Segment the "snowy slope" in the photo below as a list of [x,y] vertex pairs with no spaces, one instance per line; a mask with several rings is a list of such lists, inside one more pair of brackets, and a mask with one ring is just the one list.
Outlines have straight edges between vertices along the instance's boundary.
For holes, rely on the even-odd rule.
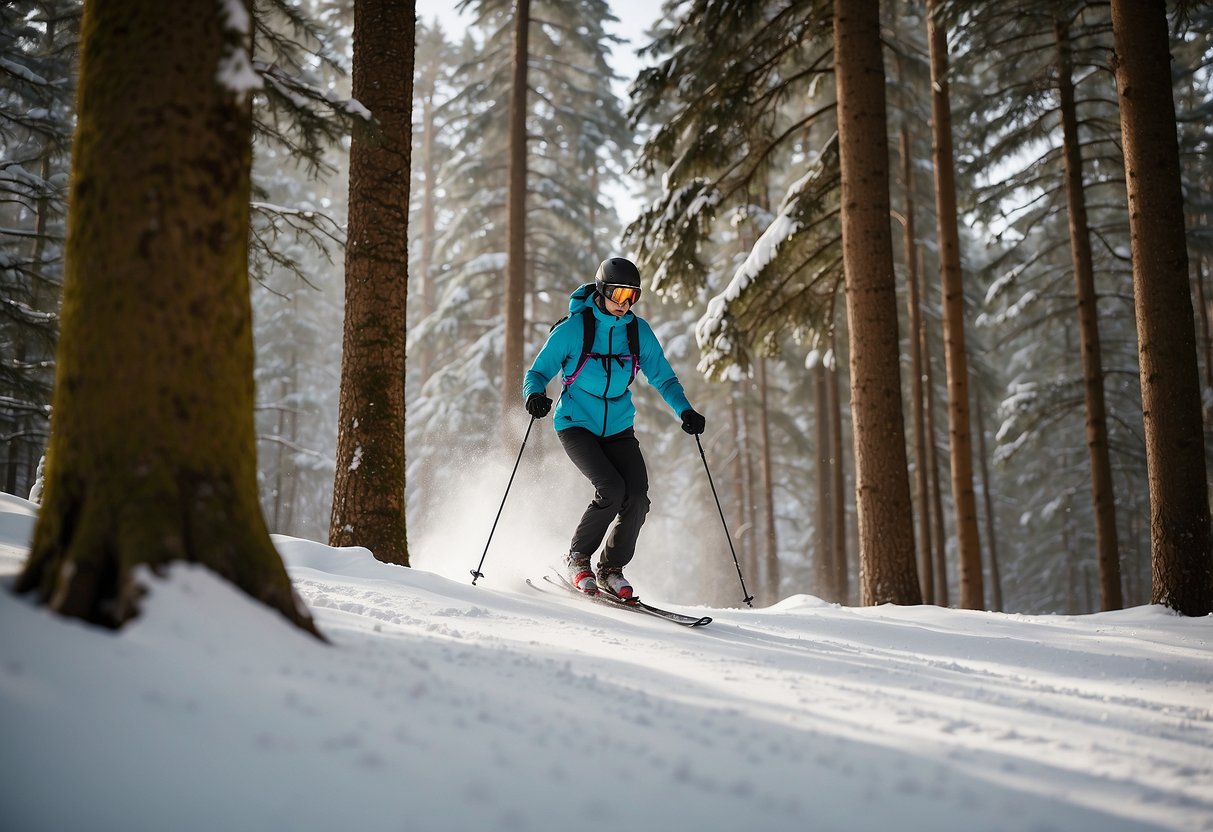
[[[767,830],[1213,830],[1213,618],[1184,619],[1155,606],[1083,617],[1029,617],[918,607],[842,608],[802,595],[765,610],[710,610],[715,623],[697,631],[564,595],[536,593],[516,577],[458,580],[480,553],[463,551],[432,571],[380,565],[367,552],[278,537],[276,542],[330,645],[295,631],[202,568],[178,566],[167,581],[155,581],[144,616],[117,635],[62,619],[0,591],[0,829],[7,830],[573,830]],[[0,573],[7,588],[20,565],[33,523],[29,503],[0,494]]]

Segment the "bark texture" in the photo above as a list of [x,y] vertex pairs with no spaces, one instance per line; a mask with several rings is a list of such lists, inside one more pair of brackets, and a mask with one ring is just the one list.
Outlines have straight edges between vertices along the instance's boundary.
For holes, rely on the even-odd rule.
[[1135,305],[1150,499],[1153,587],[1152,600],[1194,617],[1213,613],[1213,544],[1211,540],[1208,478],[1203,442],[1193,311],[1188,282],[1188,266],[1166,12],[1164,0],[1113,0],[1111,6],[1116,56],[1115,65],[1129,202]]
[[513,73],[510,110],[507,210],[508,216],[507,263],[507,281],[503,298],[505,315],[504,332],[502,392],[503,413],[513,412],[522,382],[525,321],[525,299],[527,290],[526,232],[527,164],[527,136],[526,131],[530,5],[529,0],[517,0],[515,11]]
[[247,263],[251,114],[248,97],[221,82],[216,69],[248,50],[248,32],[234,31],[214,0],[185,0],[166,6],[154,0],[89,0],[82,19],[80,76],[52,436],[47,454],[46,487],[29,559],[16,584],[58,612],[115,628],[138,614],[141,566],[156,572],[176,560],[201,563],[311,632],[315,631],[269,538],[258,501],[255,456],[253,354]]
[[1054,27],[1058,51],[1059,98],[1063,129],[1063,151],[1069,227],[1079,326],[1080,348],[1084,385],[1086,439],[1091,470],[1091,490],[1102,610],[1117,610],[1123,607],[1120,561],[1113,482],[1108,435],[1096,293],[1083,176],[1077,112],[1072,75],[1071,48],[1067,25],[1059,21]]
[[934,604],[934,575],[931,546],[930,514],[924,396],[924,383],[922,322],[915,215],[915,180],[912,161],[910,135],[903,125],[900,136],[900,154],[905,195],[905,213],[903,227],[903,244],[906,269],[907,323],[909,333],[911,376],[911,400],[915,458],[916,511],[918,520],[917,538],[920,587],[925,604]]
[[961,271],[950,102],[946,32],[939,18],[939,0],[927,0],[928,28],[932,89],[932,124],[943,323],[949,426],[949,455],[957,538],[960,606],[967,609],[984,609],[984,595],[975,491],[973,484],[972,446],[965,330],[963,276]]
[[415,1],[356,0],[354,24],[353,96],[372,113],[376,128],[356,130],[350,149],[349,225],[347,231],[345,313],[337,455],[329,543],[335,546],[365,546],[381,561],[408,566],[405,506],[405,361],[408,253],[407,246],[415,21]]
[[915,566],[914,540],[900,384],[898,322],[891,234],[885,87],[878,0],[834,0],[834,37],[842,191],[841,202],[843,250],[850,343],[851,392],[856,466],[856,490],[859,531],[861,604],[870,605],[885,603],[916,604],[922,601]]

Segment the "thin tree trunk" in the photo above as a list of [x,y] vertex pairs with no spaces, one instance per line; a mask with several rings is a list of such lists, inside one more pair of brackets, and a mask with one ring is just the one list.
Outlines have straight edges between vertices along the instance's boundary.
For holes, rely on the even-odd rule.
[[918,558],[920,586],[925,604],[934,604],[934,581],[932,565],[926,435],[924,419],[923,364],[921,331],[924,325],[922,321],[915,221],[915,184],[909,132],[903,124],[900,135],[900,149],[906,205],[903,227],[903,241],[906,270],[908,324],[911,359],[911,400],[915,455],[916,504],[918,519]]
[[969,413],[968,375],[965,338],[963,276],[961,272],[952,131],[951,124],[946,31],[939,17],[939,0],[928,0],[927,8],[932,90],[932,124],[940,262],[945,360],[947,379],[949,427],[949,453],[958,550],[960,606],[967,609],[982,609],[984,600],[975,492],[973,486],[971,432]]
[[502,407],[503,413],[511,413],[515,409],[522,382],[525,327],[525,302],[527,290],[526,232],[527,165],[527,140],[526,127],[529,44],[530,0],[517,0],[515,9],[513,71],[510,107],[507,212],[507,278],[503,302],[505,317],[504,327]]
[[[284,534],[299,535],[294,526],[296,503],[298,492],[299,466],[292,455],[283,484],[283,513],[280,527]],[[298,417],[299,405],[297,403],[286,412],[286,439],[292,448],[298,448]],[[299,390],[298,374],[298,356],[292,351],[292,386],[295,391]]]
[[284,469],[286,461],[287,446],[284,440],[285,421],[287,414],[285,404],[291,392],[291,385],[286,377],[280,380],[274,435],[274,472],[272,496],[273,502],[269,528],[272,533],[283,533],[281,522],[283,503]]
[[[437,128],[434,102],[438,73],[442,66],[436,54],[420,74],[422,107],[421,126],[422,131],[421,154],[421,166],[423,181],[420,214],[421,227],[418,266],[420,286],[420,318],[425,319],[433,315],[437,307],[437,283],[433,272],[437,217],[436,198],[438,167],[435,149]],[[429,516],[435,489],[429,487],[433,476],[433,455],[425,454],[419,459],[414,469],[414,489],[417,510],[420,516]],[[414,349],[410,360],[416,368],[417,385],[422,388],[432,375],[436,352],[432,339],[424,339]],[[409,393],[406,389],[406,402]]]
[[[1204,260],[1199,255],[1194,258],[1194,285],[1197,301],[1197,316],[1204,363],[1204,384],[1207,389],[1213,390],[1213,333],[1210,326],[1210,308],[1213,302],[1206,294]],[[1207,427],[1213,430],[1213,423]]]
[[601,193],[601,175],[598,167],[594,165],[589,172],[591,197],[588,207],[588,223],[590,235],[588,242],[588,252],[591,259],[596,259],[598,252],[597,228],[598,224],[598,210],[597,200]]
[[[745,552],[746,556],[745,566],[746,574],[753,574],[755,582],[759,587],[760,567],[760,543],[757,520],[755,490],[755,478],[752,454],[751,430],[748,410],[745,406],[745,396],[738,395],[738,410],[740,417],[741,434],[740,439],[742,473],[743,513],[744,527],[747,531]],[[736,389],[742,389],[739,383]]]
[[[28,301],[33,309],[41,310],[53,308],[53,299],[44,297],[48,294],[44,272],[43,259],[47,249],[47,236],[50,202],[46,189],[41,186],[34,207],[34,221],[30,255],[31,272]],[[19,487],[20,480],[28,482],[33,479],[28,461],[21,458],[33,456],[34,441],[25,431],[18,428],[7,438],[8,458],[4,492],[14,494],[29,490]],[[39,177],[42,182],[50,182],[52,145],[49,138],[43,139],[40,150]],[[17,366],[25,365],[29,358],[29,338],[20,335],[13,345],[12,363]],[[56,20],[52,17],[46,21],[42,52],[47,55],[55,48]],[[20,477],[23,468],[28,470],[25,478]],[[41,355],[45,355],[45,350],[39,350]]]
[[740,411],[734,387],[729,394],[729,408],[732,430],[734,452],[732,460],[733,499],[736,509],[731,515],[737,519],[732,535],[743,573],[753,575],[750,552],[746,506],[745,481],[743,429]]
[[[927,462],[930,491],[932,538],[934,546],[934,561],[933,574],[935,581],[934,595],[936,604],[945,607],[949,606],[949,590],[947,573],[946,540],[941,481],[936,443],[934,392],[930,344],[930,330],[924,323],[921,330],[924,383],[925,428],[927,444]],[[918,253],[921,259],[921,248]]]
[[65,615],[116,628],[134,616],[146,588],[144,566],[157,573],[178,560],[202,564],[310,632],[316,632],[267,533],[257,494],[252,325],[247,262],[252,120],[248,89],[233,89],[215,70],[233,56],[248,55],[252,33],[233,18],[251,19],[251,2],[225,11],[211,0],[182,0],[167,7],[158,0],[87,0],[82,20],[80,74],[52,434],[47,459],[45,491],[30,554],[15,586],[18,592],[36,590],[40,602]]
[[776,603],[780,597],[780,573],[775,518],[773,461],[769,420],[768,397],[768,384],[765,358],[758,358],[758,383],[760,391],[760,435],[763,453],[762,457],[761,472],[763,498],[762,503],[764,518],[764,546],[766,557],[766,582],[768,603]]
[[375,117],[379,131],[355,130],[350,151],[349,216],[346,255],[346,297],[337,457],[329,541],[332,546],[365,546],[378,560],[407,566],[405,479],[405,362],[408,256],[407,243],[415,19],[415,3],[390,0],[356,0],[353,36],[353,94]]
[[900,385],[897,302],[891,239],[885,88],[878,0],[834,0],[834,38],[842,192],[841,202],[842,236],[850,344],[851,396],[856,468],[856,498],[859,526],[861,603],[868,605],[885,603],[916,604],[922,601],[914,561],[915,553]]
[[983,398],[979,389],[975,393],[975,412],[983,496],[986,524],[985,531],[989,554],[990,611],[1001,612],[1004,606],[1002,591],[995,525],[995,516],[990,481],[989,459],[985,437]]
[[[421,227],[418,267],[420,279],[421,302],[420,317],[425,318],[433,314],[436,309],[437,288],[432,272],[436,235],[436,184],[438,167],[435,150],[436,127],[434,100],[438,66],[437,61],[426,67],[422,80],[425,86],[422,102],[422,146],[421,169],[423,173],[423,186],[420,215]],[[423,385],[430,377],[434,352],[430,344],[422,344],[417,351],[419,382]]]
[[[841,377],[836,364],[827,368],[827,406],[829,411],[831,496],[832,519],[830,524],[833,537],[831,549],[832,553],[835,592],[839,603],[850,603],[850,589],[848,559],[848,534],[842,411],[841,400]],[[836,355],[836,351],[832,348],[831,353]]]
[[1091,489],[1100,584],[1101,608],[1106,611],[1123,608],[1115,501],[1107,430],[1100,335],[1098,326],[1097,303],[1088,225],[1077,114],[1072,76],[1071,47],[1068,26],[1060,20],[1054,24],[1059,60],[1058,71],[1060,108],[1063,127],[1063,151],[1071,246],[1076,292],[1086,410],[1086,437],[1091,473]]
[[1075,615],[1080,613],[1078,598],[1079,584],[1080,579],[1077,558],[1072,545],[1069,519],[1070,515],[1069,510],[1062,513],[1062,549],[1064,553],[1066,568],[1066,614]]
[[840,496],[832,491],[830,434],[830,420],[827,369],[823,360],[818,360],[812,369],[816,420],[815,442],[816,452],[817,525],[814,564],[814,594],[826,601],[838,601],[837,588],[834,579],[834,556],[833,504]]
[[1203,616],[1213,612],[1213,545],[1192,306],[1190,297],[1177,133],[1171,82],[1166,6],[1163,0],[1111,0],[1115,61],[1129,207],[1139,360],[1151,508],[1152,599],[1186,615]]

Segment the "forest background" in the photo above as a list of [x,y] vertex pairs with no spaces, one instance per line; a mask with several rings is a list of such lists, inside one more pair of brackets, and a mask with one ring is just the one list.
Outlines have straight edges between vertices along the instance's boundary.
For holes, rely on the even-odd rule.
[[[638,78],[620,79],[609,3],[532,1],[525,355],[529,361],[576,287],[611,253],[633,256],[647,280],[643,308],[710,429],[704,438],[737,554],[761,604],[803,591],[846,603],[858,600],[847,342],[837,222],[837,156],[830,43],[798,3],[760,3],[767,13],[705,22],[702,3],[667,3],[646,31],[651,43]],[[1075,289],[1064,116],[1072,116],[1089,227],[1090,259],[1106,415],[1106,443],[1123,606],[1150,601],[1150,519],[1124,174],[1108,8],[1101,4],[1028,2],[945,6],[969,385],[985,608],[1029,612],[1088,612],[1101,608],[1097,500],[1093,500],[1080,315]],[[468,29],[454,32],[421,18],[416,36],[408,315],[408,525],[413,541],[454,533],[472,567],[527,425],[515,385],[502,379],[507,133],[513,3],[467,3]],[[258,101],[261,129],[254,147],[253,261],[259,480],[269,530],[319,541],[327,538],[333,487],[340,366],[348,130],[329,110],[349,96],[350,13],[347,5],[313,0],[264,24],[294,46],[275,56],[322,95],[311,99],[283,75]],[[46,443],[62,261],[78,3],[17,1],[4,6],[0,156],[3,368],[0,372],[0,467],[5,492],[30,494]],[[903,372],[907,406],[908,461],[915,499],[920,572],[929,600],[945,605],[959,596],[957,514],[949,484],[948,410],[931,118],[932,85],[926,8],[910,2],[883,4],[893,216]],[[677,601],[716,604],[735,602],[733,567],[696,450],[657,396],[635,387],[655,502],[635,573]],[[1182,170],[1207,459],[1213,446],[1213,290],[1209,275],[1210,118],[1213,12],[1193,4],[1171,14],[1173,87]],[[508,532],[557,549],[587,495],[547,430],[527,448]]]

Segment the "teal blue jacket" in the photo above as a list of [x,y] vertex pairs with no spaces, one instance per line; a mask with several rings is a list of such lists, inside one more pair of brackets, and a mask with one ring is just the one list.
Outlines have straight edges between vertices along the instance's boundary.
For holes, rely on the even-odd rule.
[[[635,411],[629,387],[632,371],[625,329],[635,313],[629,312],[618,319],[593,304],[593,283],[589,292],[584,285],[570,295],[569,316],[552,330],[523,381],[523,402],[533,393],[544,393],[549,382],[560,372],[567,377],[575,372],[583,350],[584,327],[581,312],[589,304],[596,320],[593,354],[620,356],[617,360],[588,359],[573,383],[564,389],[554,410],[554,427],[557,432],[578,426],[600,436],[615,435],[633,426]],[[650,325],[637,316],[640,370],[678,417],[691,406]]]

